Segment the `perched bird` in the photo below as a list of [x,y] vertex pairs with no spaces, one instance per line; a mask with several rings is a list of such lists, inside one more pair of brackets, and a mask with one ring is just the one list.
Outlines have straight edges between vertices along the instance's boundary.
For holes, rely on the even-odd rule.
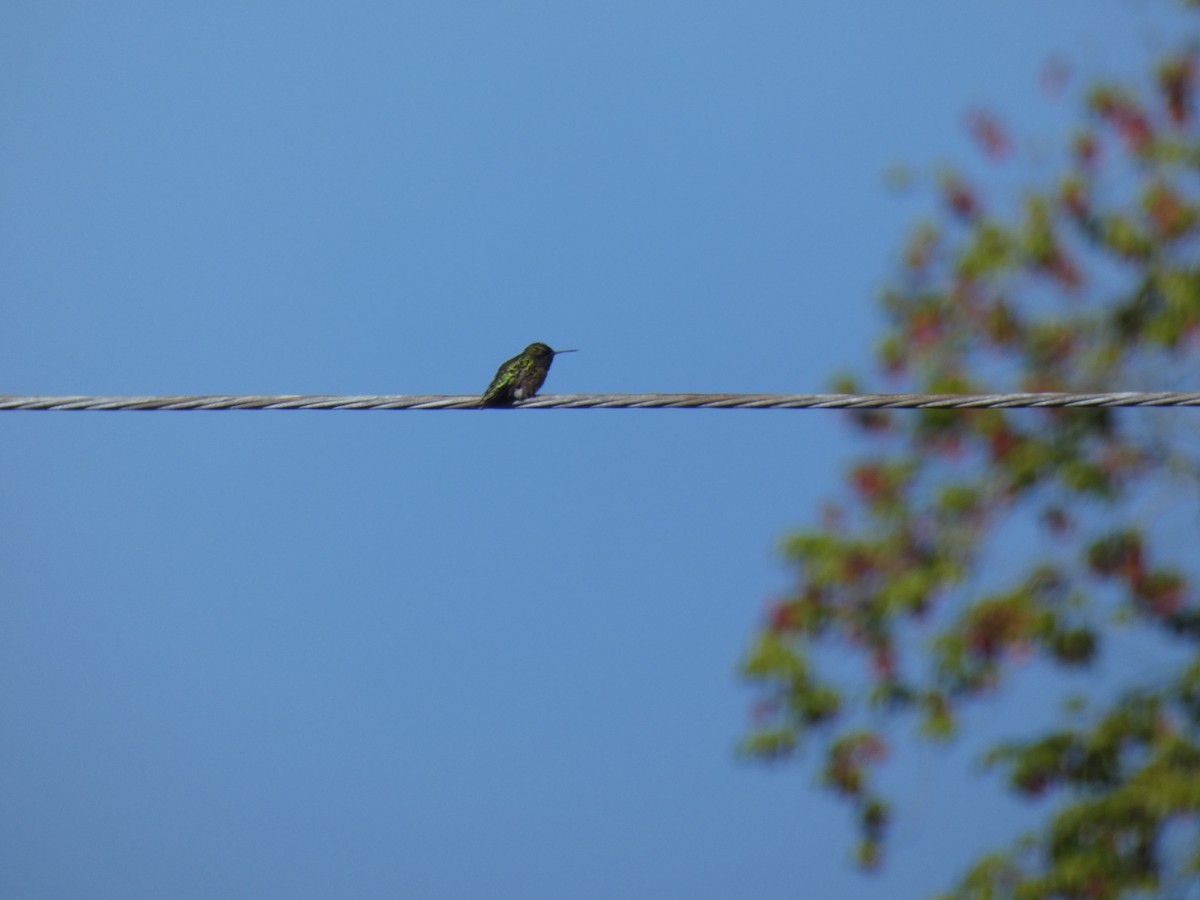
[[504,362],[485,391],[480,402],[480,407],[511,407],[515,402],[533,397],[545,381],[555,355],[560,353],[577,352],[573,349],[556,351],[543,343],[535,342],[526,347],[520,354]]

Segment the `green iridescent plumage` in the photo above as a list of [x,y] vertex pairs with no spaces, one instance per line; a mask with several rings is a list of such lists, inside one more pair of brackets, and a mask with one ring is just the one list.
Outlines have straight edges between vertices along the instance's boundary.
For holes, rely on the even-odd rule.
[[480,407],[498,407],[511,406],[518,401],[533,397],[545,381],[554,356],[559,353],[576,352],[572,350],[554,351],[545,343],[536,342],[526,347],[521,353],[503,363],[482,396]]

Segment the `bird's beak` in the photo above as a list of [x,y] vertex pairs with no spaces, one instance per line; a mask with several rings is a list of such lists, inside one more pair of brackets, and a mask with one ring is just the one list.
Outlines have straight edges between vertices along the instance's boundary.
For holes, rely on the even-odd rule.
[[565,350],[560,350],[554,351],[554,356],[562,353],[577,352],[579,351],[576,349],[569,349]]

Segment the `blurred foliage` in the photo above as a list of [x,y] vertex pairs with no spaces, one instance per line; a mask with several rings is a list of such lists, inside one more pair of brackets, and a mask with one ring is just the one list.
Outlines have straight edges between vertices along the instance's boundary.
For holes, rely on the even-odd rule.
[[[875,776],[890,752],[880,716],[910,716],[928,740],[954,737],[963,705],[984,699],[1021,667],[1085,671],[1129,631],[1156,636],[1168,649],[1154,678],[1068,700],[1063,718],[1075,725],[997,747],[987,757],[1017,796],[1054,799],[1043,829],[978,862],[948,898],[1105,898],[1162,892],[1200,877],[1200,600],[1188,572],[1197,559],[1195,496],[1200,467],[1185,429],[1194,412],[1076,410],[862,412],[853,420],[872,451],[848,468],[845,499],[828,507],[819,526],[787,537],[782,551],[796,574],[796,588],[772,607],[742,666],[761,694],[744,750],[762,757],[787,757],[814,743],[823,748],[822,783],[853,806],[859,826],[858,862],[869,868],[881,864],[891,810]],[[1196,116],[1198,55],[1185,47],[1159,60],[1144,84],[1095,84],[1084,92],[1080,128],[1069,137],[1056,183],[1029,190],[1003,215],[960,172],[942,171],[937,179],[942,211],[914,228],[901,256],[901,270],[882,298],[888,326],[879,348],[880,365],[895,390],[928,392],[1077,391],[1194,387],[1200,336],[1200,129]],[[1010,159],[1015,144],[995,117],[975,110],[966,123],[989,164]],[[1161,517],[1139,511],[1139,504],[1156,485],[1168,498],[1191,497],[1185,529],[1155,527]],[[987,552],[1003,558],[1003,575],[984,568]],[[836,389],[857,390],[854,379],[842,379]],[[1182,550],[1182,567],[1167,561]]]

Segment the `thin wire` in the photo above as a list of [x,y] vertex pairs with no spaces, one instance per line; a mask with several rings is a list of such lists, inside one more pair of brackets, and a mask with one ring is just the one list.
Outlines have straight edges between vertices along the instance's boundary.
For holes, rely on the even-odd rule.
[[[518,405],[520,409],[598,408],[753,409],[944,409],[1200,406],[1200,392],[1158,392],[1054,393],[942,394],[581,394],[537,396]],[[479,409],[480,398],[475,395],[384,395],[362,396],[316,395],[80,396],[22,396],[0,395],[0,410],[110,411],[193,410],[454,410]]]

